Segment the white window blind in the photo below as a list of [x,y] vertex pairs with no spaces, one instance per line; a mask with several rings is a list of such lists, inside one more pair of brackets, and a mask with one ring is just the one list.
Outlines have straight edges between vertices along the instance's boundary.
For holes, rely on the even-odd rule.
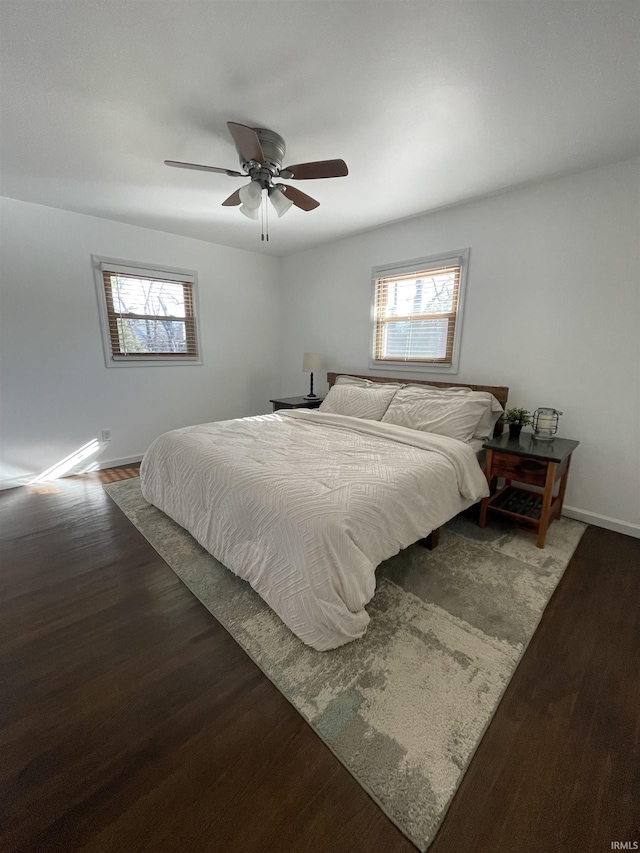
[[453,366],[461,296],[463,258],[455,258],[453,262],[448,262],[411,269],[404,267],[397,273],[391,270],[383,275],[374,275],[374,330],[373,351],[374,363],[426,364],[446,367]]

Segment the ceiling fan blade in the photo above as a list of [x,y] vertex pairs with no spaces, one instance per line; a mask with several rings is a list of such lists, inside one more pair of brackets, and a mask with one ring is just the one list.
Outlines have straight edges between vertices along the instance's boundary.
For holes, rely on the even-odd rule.
[[284,192],[286,197],[292,201],[294,205],[306,211],[312,210],[318,207],[321,203],[294,187],[287,185],[278,184],[277,186]]
[[222,173],[232,176],[244,177],[243,173],[236,171],[224,168],[201,165],[177,161],[165,160],[165,165],[175,167],[194,170]]
[[232,136],[238,153],[244,161],[254,161],[260,164],[264,164],[265,160],[259,138],[255,131],[250,127],[234,122],[227,122],[227,126]]
[[242,202],[239,194],[239,190],[237,190],[229,196],[226,200],[222,202],[222,206],[233,206],[240,205]]
[[286,177],[294,179],[303,180],[324,178],[339,177],[348,175],[348,168],[345,162],[339,158],[334,160],[316,161],[288,166],[281,170],[281,176],[285,177],[285,172],[288,173]]

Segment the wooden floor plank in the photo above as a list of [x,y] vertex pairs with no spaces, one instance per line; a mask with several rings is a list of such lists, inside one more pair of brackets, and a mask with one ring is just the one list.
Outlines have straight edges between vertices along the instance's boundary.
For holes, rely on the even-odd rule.
[[[415,849],[379,809],[286,700],[190,592],[103,492],[102,483],[137,475],[137,465],[65,480],[41,490],[14,489],[0,496],[4,567],[0,577],[0,850],[5,851],[154,851],[207,851],[279,853],[409,853]],[[431,849],[432,853],[575,853],[601,853],[615,841],[640,840],[640,541],[590,527],[573,558],[469,768]]]

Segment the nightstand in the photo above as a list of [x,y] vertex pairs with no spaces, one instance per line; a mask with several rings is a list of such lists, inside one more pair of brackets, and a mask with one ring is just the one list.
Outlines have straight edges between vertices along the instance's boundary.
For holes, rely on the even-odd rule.
[[282,409],[313,408],[318,408],[322,402],[324,398],[318,397],[312,400],[307,400],[301,396],[299,397],[295,397],[275,399],[271,399],[270,401],[273,405],[273,412]]
[[[479,521],[480,528],[485,526],[487,513],[495,513],[511,519],[526,528],[537,533],[537,547],[544,548],[547,530],[553,518],[560,517],[567,482],[571,455],[580,442],[556,437],[550,441],[539,440],[529,433],[522,433],[518,439],[511,439],[507,433],[482,445],[486,449],[485,474],[492,490],[496,479],[504,477],[505,485],[489,497],[482,500]],[[520,484],[539,487],[541,491],[512,486],[512,480]],[[553,488],[559,480],[556,496]]]

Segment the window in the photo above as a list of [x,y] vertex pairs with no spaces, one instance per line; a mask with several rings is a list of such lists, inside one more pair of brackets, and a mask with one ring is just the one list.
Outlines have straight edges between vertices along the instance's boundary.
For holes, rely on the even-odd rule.
[[461,252],[421,259],[397,265],[373,269],[373,350],[371,367],[382,366],[390,368],[440,370],[444,372],[457,372],[457,365],[461,330],[464,287],[469,250]]
[[158,364],[200,363],[195,305],[195,273],[161,268],[150,268],[94,257],[107,366]]

